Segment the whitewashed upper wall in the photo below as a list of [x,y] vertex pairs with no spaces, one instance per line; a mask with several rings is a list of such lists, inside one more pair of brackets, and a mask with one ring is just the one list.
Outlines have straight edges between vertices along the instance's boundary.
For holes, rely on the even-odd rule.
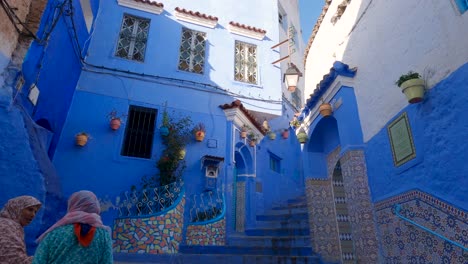
[[[280,64],[281,69],[281,73],[283,73],[287,70],[289,61],[295,64],[302,73],[304,73],[303,55],[305,48],[305,44],[303,40],[302,31],[300,20],[299,7],[298,0],[279,0],[279,3],[284,10],[286,14],[285,18],[286,27],[279,27],[279,39],[280,41],[284,40],[288,38],[288,31],[287,33],[288,26],[294,26],[297,32],[296,34],[294,46],[290,47],[292,52],[290,61],[289,59],[284,61]],[[288,43],[287,43],[280,46],[279,49],[281,57],[288,56]],[[282,91],[286,98],[291,101],[292,99],[292,94],[287,88],[283,82],[282,87]],[[298,89],[303,92],[304,90],[304,78],[299,78]],[[304,98],[302,93],[303,100]]]
[[411,70],[421,73],[426,80],[430,88],[468,61],[468,12],[461,15],[452,0],[396,0],[388,1],[366,0],[352,0],[339,21],[334,26],[330,21],[342,0],[333,0],[306,57],[305,95],[312,94],[317,84],[330,69],[334,61],[340,61],[358,69],[356,77],[352,80],[357,99],[361,124],[365,143],[371,138],[396,114],[408,104],[400,89],[394,84],[400,75]]
[[[12,22],[11,22],[3,9],[1,9],[0,12],[0,88],[3,83],[3,77],[1,74],[4,70],[4,69],[8,64],[11,58],[11,56],[17,44],[19,35],[14,26]],[[29,11],[31,0],[11,0],[7,3],[14,9],[15,13],[21,21],[25,21],[25,19]],[[20,24],[17,26],[21,28]]]

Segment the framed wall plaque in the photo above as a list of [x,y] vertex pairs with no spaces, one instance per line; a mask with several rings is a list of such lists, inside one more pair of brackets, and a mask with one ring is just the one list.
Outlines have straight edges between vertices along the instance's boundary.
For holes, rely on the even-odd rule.
[[387,128],[391,147],[394,164],[397,167],[415,158],[416,154],[413,139],[411,130],[406,111],[397,118],[389,124]]

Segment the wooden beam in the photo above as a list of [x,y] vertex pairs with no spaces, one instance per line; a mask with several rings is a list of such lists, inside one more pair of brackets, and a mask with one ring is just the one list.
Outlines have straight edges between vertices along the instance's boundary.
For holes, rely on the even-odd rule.
[[287,39],[271,47],[271,49],[273,49],[287,42],[288,42],[289,39]]
[[275,64],[284,60],[290,57],[290,55],[288,55],[286,56],[281,58],[271,63],[274,64]]

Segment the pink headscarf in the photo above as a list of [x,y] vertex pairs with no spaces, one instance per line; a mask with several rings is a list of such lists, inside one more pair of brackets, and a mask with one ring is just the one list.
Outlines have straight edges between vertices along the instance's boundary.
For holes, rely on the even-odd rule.
[[101,220],[100,213],[100,205],[98,200],[94,193],[89,191],[82,190],[78,192],[73,193],[69,199],[68,204],[67,214],[42,234],[36,241],[39,242],[50,232],[56,228],[62,226],[70,224],[79,223],[88,224],[95,227],[99,227],[104,228],[110,231],[110,228],[104,225]]
[[19,196],[8,200],[8,201],[0,212],[0,217],[7,218],[12,220],[20,224],[20,221],[22,210],[28,207],[35,206],[39,208],[41,207],[41,202],[35,198],[31,196]]

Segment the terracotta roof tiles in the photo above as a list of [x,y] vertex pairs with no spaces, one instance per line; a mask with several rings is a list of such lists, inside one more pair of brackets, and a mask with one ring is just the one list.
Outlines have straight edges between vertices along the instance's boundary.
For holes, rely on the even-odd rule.
[[164,7],[163,3],[159,3],[153,0],[135,0],[133,1],[138,2],[151,5],[159,7],[162,7],[160,8]]
[[197,11],[191,11],[184,8],[176,7],[175,10],[182,13],[193,16],[214,21],[218,21],[218,17],[213,16],[201,13]]
[[267,31],[259,28],[258,28],[250,26],[243,24],[241,24],[237,22],[232,21],[228,23],[230,24],[230,25],[241,28],[252,31],[263,34],[267,33],[265,32]]
[[250,111],[245,108],[242,104],[240,100],[236,100],[229,104],[220,105],[219,107],[224,110],[228,109],[239,108],[246,116],[259,131],[264,135],[266,135],[266,131],[267,132],[263,127],[250,112]]

